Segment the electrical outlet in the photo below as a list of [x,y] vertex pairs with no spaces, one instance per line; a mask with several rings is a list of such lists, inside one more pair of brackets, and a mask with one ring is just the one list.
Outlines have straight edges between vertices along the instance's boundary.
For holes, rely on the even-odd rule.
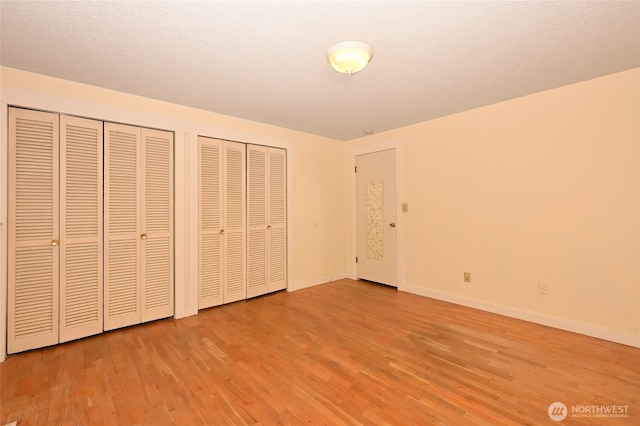
[[464,282],[466,283],[470,283],[471,281],[471,276],[470,272],[464,272]]
[[538,293],[541,295],[548,295],[550,290],[549,285],[547,282],[541,281],[538,284]]

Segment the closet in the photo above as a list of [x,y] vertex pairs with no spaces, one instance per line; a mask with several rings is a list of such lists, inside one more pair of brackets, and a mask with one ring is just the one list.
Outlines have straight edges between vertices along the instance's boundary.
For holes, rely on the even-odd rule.
[[8,354],[64,342],[99,333],[106,330],[173,315],[173,133],[120,125],[59,114],[9,107],[8,277]]
[[287,288],[286,271],[286,150],[277,148],[245,144],[200,136],[198,140],[198,183],[199,251],[198,260],[199,292],[199,309],[236,301]]
[[55,114],[14,108],[9,108],[9,115],[8,313],[8,354],[54,344],[102,332],[102,156],[103,122]]
[[104,225],[105,245],[104,329],[109,330],[171,316],[174,309],[173,260],[173,134],[169,132],[111,123],[105,123],[105,215]]
[[248,264],[247,297],[253,297],[287,288],[286,272],[286,150],[277,148],[252,145],[247,145],[248,176],[247,181],[248,195],[248,239],[247,250]]
[[199,241],[198,268],[199,286],[198,305],[200,309],[246,299],[246,227],[245,223],[246,207],[245,191],[246,155],[244,144],[199,136],[198,141],[199,171],[198,193]]

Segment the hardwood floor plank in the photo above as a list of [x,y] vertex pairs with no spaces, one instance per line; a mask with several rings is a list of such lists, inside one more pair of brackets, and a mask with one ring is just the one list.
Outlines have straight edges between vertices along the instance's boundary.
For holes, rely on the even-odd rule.
[[[164,320],[113,331],[57,346],[10,356],[0,367],[0,425],[19,419],[19,425],[68,424],[142,425],[187,424],[244,425],[377,425],[550,424],[547,409],[552,402],[561,401],[571,410],[571,406],[628,405],[628,418],[606,418],[606,425],[640,424],[640,349],[629,347],[401,292],[392,288],[346,279],[290,293],[283,292],[201,311],[197,316],[176,320]],[[596,418],[568,418],[565,424],[592,424],[604,421]]]

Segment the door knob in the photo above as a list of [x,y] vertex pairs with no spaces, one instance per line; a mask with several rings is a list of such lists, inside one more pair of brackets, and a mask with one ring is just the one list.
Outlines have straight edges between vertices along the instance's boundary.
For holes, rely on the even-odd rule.
[[141,234],[140,238],[143,240],[146,240],[147,239],[147,235],[145,234]]
[[218,232],[221,234],[224,234],[224,229],[222,229]]
[[388,225],[392,228],[395,228],[396,226],[396,224],[395,223],[391,223]]
[[51,246],[58,246],[59,244],[59,240],[55,239],[54,238],[51,242]]
[[271,225],[268,225],[267,228],[267,230],[270,230],[271,229]]

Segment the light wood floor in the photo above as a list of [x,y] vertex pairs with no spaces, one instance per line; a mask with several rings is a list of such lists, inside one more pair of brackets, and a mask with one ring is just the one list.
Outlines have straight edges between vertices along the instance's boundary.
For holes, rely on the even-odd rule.
[[442,424],[553,424],[546,413],[550,403],[561,400],[571,411],[573,405],[628,405],[628,418],[568,418],[560,424],[640,424],[640,350],[397,291],[391,288],[347,279],[291,293],[280,293],[202,311],[199,315],[179,320],[164,320],[120,330],[53,347],[11,356],[0,366],[1,382],[0,425],[19,419],[18,426],[31,424],[212,425],[226,424],[419,425]]

